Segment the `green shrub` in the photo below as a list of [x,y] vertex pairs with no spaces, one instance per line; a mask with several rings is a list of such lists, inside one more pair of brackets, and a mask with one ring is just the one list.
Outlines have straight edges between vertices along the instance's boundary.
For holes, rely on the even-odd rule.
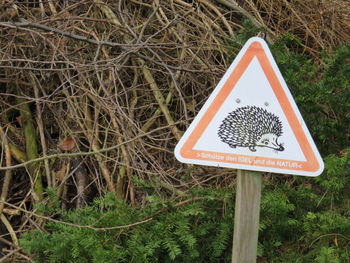
[[311,133],[315,141],[323,156],[334,153],[349,147],[350,121],[350,64],[349,60],[350,54],[350,44],[341,47],[331,56],[322,58],[322,64],[316,63],[307,57],[302,55],[291,52],[286,48],[286,43],[291,41],[283,39],[272,46],[272,50],[282,73],[290,89]]
[[206,191],[203,199],[196,196],[191,197],[186,201],[169,201],[165,202],[156,196],[148,198],[149,204],[143,208],[134,208],[115,199],[111,193],[104,198],[98,199],[90,206],[61,214],[61,220],[79,225],[89,225],[95,227],[109,227],[119,225],[126,225],[152,217],[151,221],[135,226],[103,231],[51,222],[46,223],[46,231],[35,230],[23,235],[21,245],[28,253],[34,254],[38,262],[147,262],[219,262],[228,258],[230,253],[227,248],[231,246],[232,232],[232,193],[222,190],[218,193]]
[[[233,189],[193,189],[181,200],[162,199],[149,188],[148,204],[142,208],[135,208],[119,201],[109,194],[103,198],[95,200],[93,204],[84,208],[65,212],[60,210],[60,220],[76,224],[76,226],[53,222],[48,222],[45,227],[45,231],[33,230],[23,235],[20,243],[26,253],[33,254],[37,262],[188,262],[196,263],[215,262],[231,262],[234,193]],[[348,263],[350,259],[349,247],[350,243],[350,203],[346,189],[349,183],[350,149],[341,157],[329,156],[326,160],[326,171],[321,177],[315,178],[296,177],[291,184],[285,179],[265,182],[262,197],[258,255],[273,263],[286,263],[331,262]],[[105,228],[141,222],[146,219],[151,220],[138,225],[120,229],[98,230],[80,226],[92,226],[96,228]],[[335,177],[347,179],[339,187],[335,187],[336,183]],[[331,197],[336,188],[339,195],[345,195],[345,198]],[[310,180],[316,180],[310,185]]]

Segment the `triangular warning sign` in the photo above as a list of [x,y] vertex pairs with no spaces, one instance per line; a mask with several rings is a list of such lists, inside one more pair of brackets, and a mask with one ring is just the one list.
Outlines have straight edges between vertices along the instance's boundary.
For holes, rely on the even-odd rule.
[[279,173],[309,176],[316,176],[322,173],[324,166],[323,162],[303,119],[265,41],[259,38],[255,37],[248,40],[187,130],[175,148],[175,157],[182,162],[195,164]]

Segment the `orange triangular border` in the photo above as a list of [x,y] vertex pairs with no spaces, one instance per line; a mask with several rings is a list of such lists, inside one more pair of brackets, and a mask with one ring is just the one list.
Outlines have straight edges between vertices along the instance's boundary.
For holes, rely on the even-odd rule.
[[[231,163],[248,166],[248,165],[298,171],[310,172],[310,173],[318,171],[321,165],[316,157],[315,153],[300,123],[289,99],[262,45],[259,41],[254,41],[249,46],[211,103],[180,149],[179,153],[183,158],[188,159],[206,161],[211,161],[227,163]],[[231,92],[235,87],[238,81],[244,73],[254,57],[257,58],[272,89],[286,117],[300,147],[305,157],[306,161],[300,161],[263,157],[258,156],[254,157],[246,155],[213,152],[209,151],[197,150],[193,149],[199,139],[207,128],[222,105]],[[248,157],[250,161],[254,164],[247,163]]]

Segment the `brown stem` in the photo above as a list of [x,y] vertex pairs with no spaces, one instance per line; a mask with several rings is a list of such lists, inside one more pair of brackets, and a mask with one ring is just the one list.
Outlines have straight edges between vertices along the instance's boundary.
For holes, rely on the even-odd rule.
[[[6,170],[5,173],[4,181],[2,187],[1,195],[0,200],[0,215],[2,215],[4,207],[4,203],[6,200],[8,195],[12,172],[11,170]],[[3,145],[5,150],[6,164],[7,167],[11,166],[11,154],[6,135],[3,130],[1,126],[0,127],[0,132],[2,136]]]
[[[37,121],[38,128],[39,132],[41,145],[43,156],[47,156],[47,150],[46,141],[44,133],[44,128],[42,116],[42,110],[38,100],[36,103]],[[50,170],[49,163],[47,159],[45,159],[44,162],[46,176],[48,187],[52,187],[53,185],[52,183]],[[35,83],[33,86],[34,90],[35,98],[38,99],[39,97],[39,93],[38,88]],[[34,75],[32,74],[31,76],[34,83],[38,82],[37,81]]]

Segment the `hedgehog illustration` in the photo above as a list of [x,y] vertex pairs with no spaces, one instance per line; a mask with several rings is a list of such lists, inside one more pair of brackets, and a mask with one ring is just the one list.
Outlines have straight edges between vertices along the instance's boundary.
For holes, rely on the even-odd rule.
[[242,147],[248,147],[250,151],[255,152],[257,147],[266,147],[278,151],[284,151],[284,146],[280,143],[278,143],[278,139],[282,134],[282,123],[277,116],[260,107],[252,106],[245,106],[237,109],[229,113],[227,117],[222,122],[218,131],[218,135],[223,143],[227,143],[231,148]]

